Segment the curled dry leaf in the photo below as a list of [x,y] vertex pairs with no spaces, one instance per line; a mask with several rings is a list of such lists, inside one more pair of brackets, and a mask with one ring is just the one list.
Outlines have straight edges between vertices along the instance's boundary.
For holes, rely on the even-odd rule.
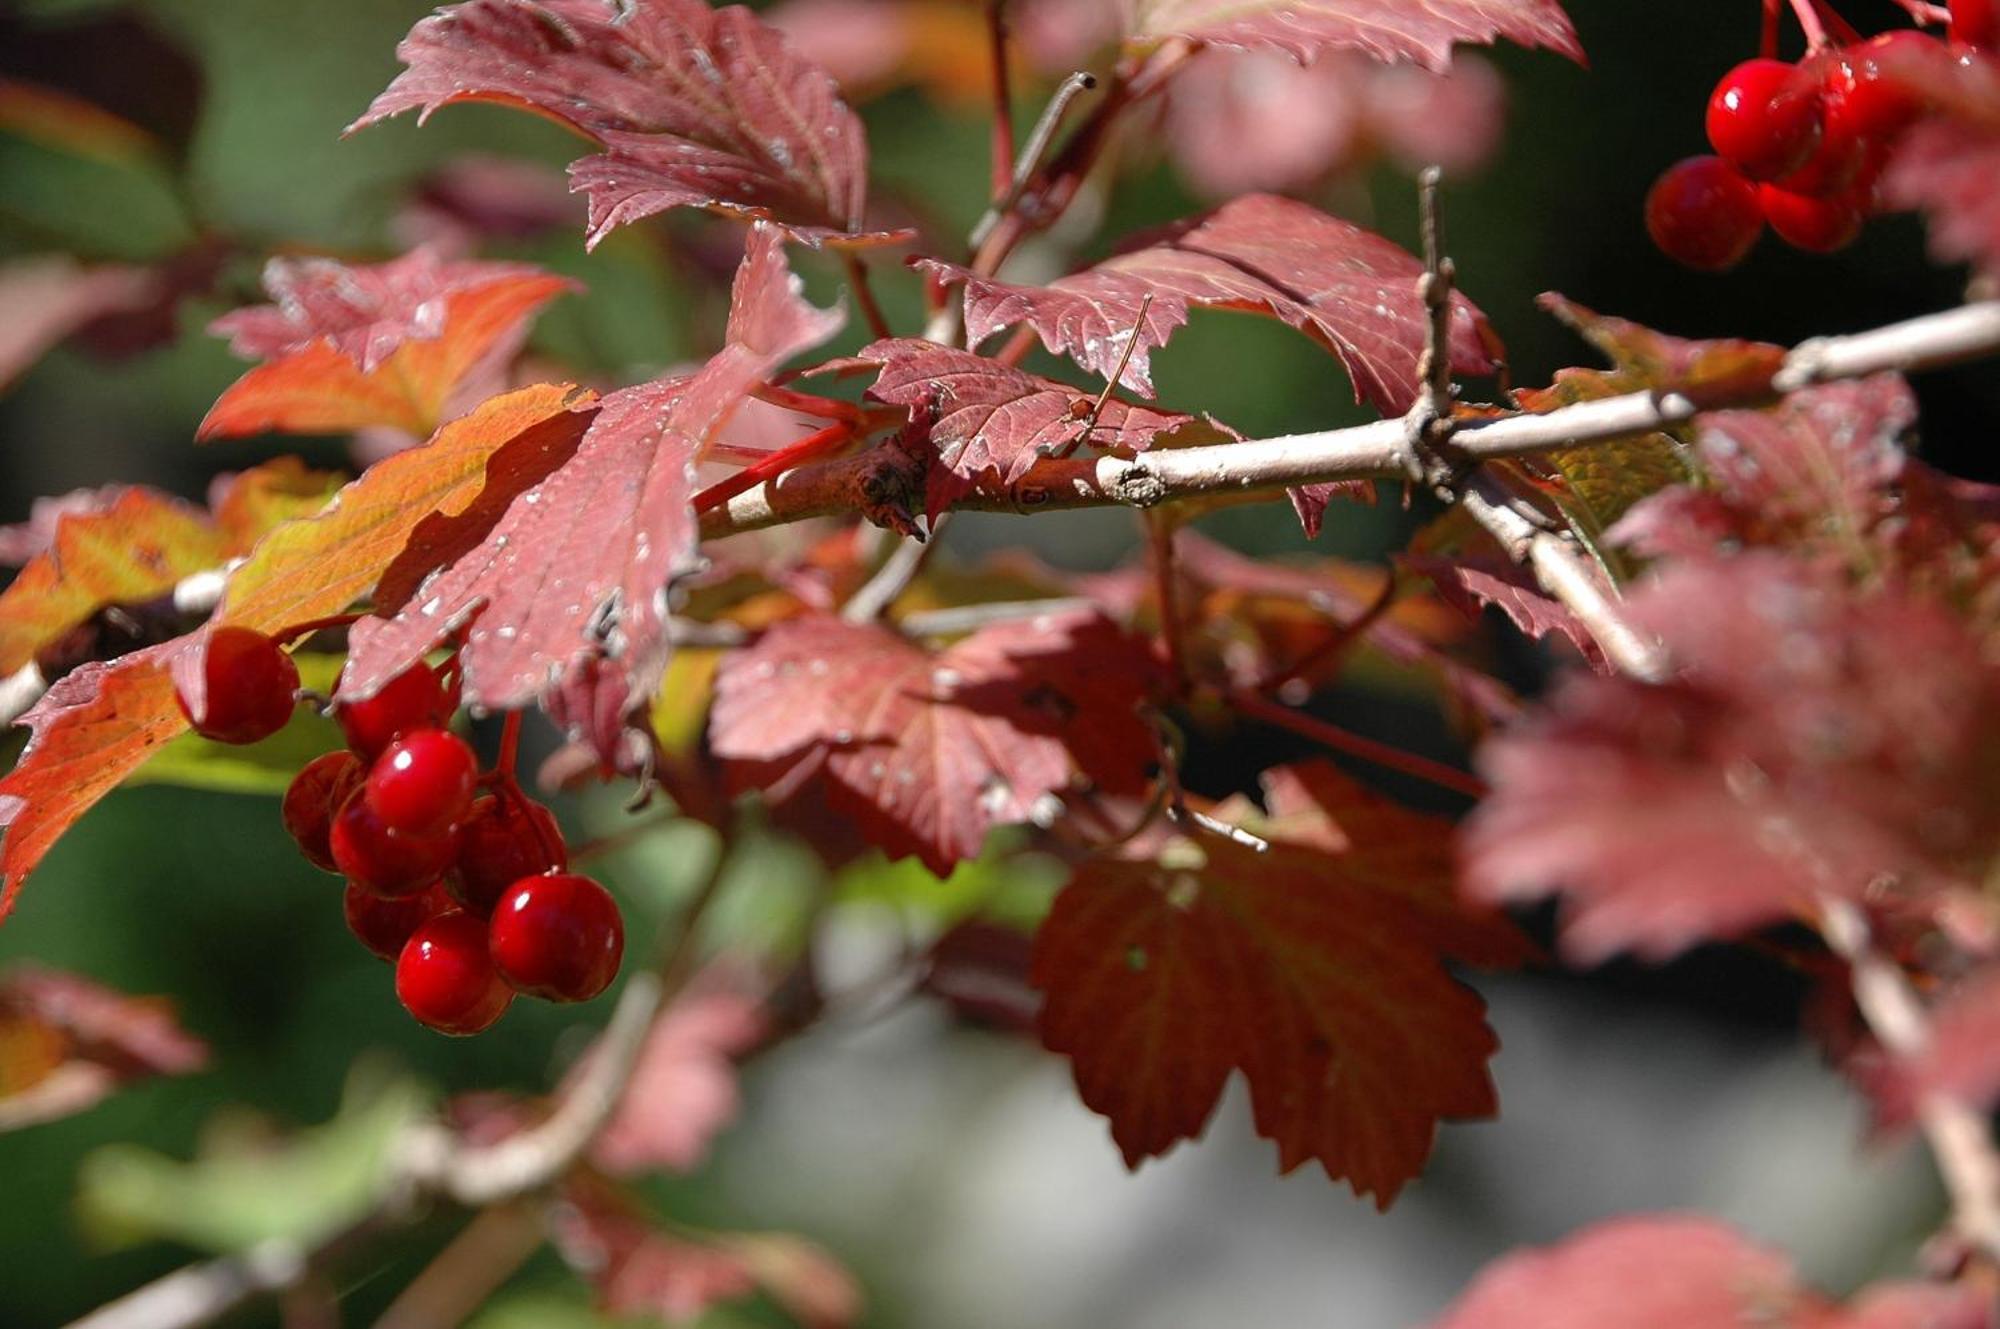
[[1476,898],[1502,901],[1562,892],[1568,905],[1562,945],[1579,962],[1597,962],[1623,949],[1660,959],[1702,940],[1733,937],[1808,909],[1823,894],[1862,899],[1882,880],[1897,882],[1892,899],[1922,905],[1928,892],[1961,883],[2000,849],[2000,674],[1963,623],[1939,604],[1890,590],[1858,592],[1837,577],[1767,553],[1674,567],[1625,602],[1629,621],[1660,639],[1678,668],[1672,681],[1655,686],[1620,677],[1570,677],[1537,716],[1484,746],[1479,761],[1494,790],[1472,816],[1464,842],[1465,883]]
[[415,108],[424,119],[445,104],[485,100],[532,109],[578,131],[604,148],[570,166],[572,188],[589,196],[588,244],[593,246],[615,227],[671,208],[692,206],[779,223],[807,242],[856,237],[862,226],[867,170],[865,132],[829,74],[797,52],[782,34],[744,7],[710,8],[699,0],[468,0],[421,20],[397,49],[407,67],[349,131]]

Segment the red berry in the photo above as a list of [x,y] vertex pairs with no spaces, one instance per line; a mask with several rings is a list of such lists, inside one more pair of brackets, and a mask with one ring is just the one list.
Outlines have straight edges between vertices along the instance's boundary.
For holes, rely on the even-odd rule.
[[330,835],[334,815],[363,781],[363,767],[351,752],[341,751],[318,756],[298,772],[285,792],[281,808],[282,823],[311,863],[329,872],[338,871],[331,856]]
[[1796,248],[1817,253],[1833,252],[1850,244],[1860,233],[1864,219],[1861,208],[1847,196],[1823,197],[1792,193],[1767,184],[1759,187],[1759,199],[1766,218],[1775,232]]
[[340,701],[332,712],[352,749],[372,759],[403,733],[418,729],[445,727],[456,708],[456,699],[449,693],[434,670],[421,661],[393,679],[364,701]]
[[1752,179],[1770,180],[1800,168],[1809,159],[1821,136],[1820,98],[1816,80],[1799,67],[1772,59],[1755,59],[1741,63],[1725,75],[1711,95],[1706,116],[1707,136],[1717,152]]
[[2000,47],[2000,4],[1993,0],[1949,0],[1950,18],[1949,33],[1951,40],[1970,46],[1989,48]]
[[222,626],[210,632],[200,666],[204,688],[202,714],[197,715],[179,686],[175,700],[197,734],[214,741],[232,744],[253,744],[278,732],[289,722],[300,683],[298,671],[289,654],[263,633],[238,626]]
[[520,879],[566,869],[569,860],[560,830],[550,809],[523,796],[480,799],[464,823],[457,866],[448,884],[456,897],[469,911],[489,916],[505,890]]
[[385,749],[368,773],[363,792],[370,808],[386,827],[401,835],[425,836],[440,833],[461,819],[470,807],[478,775],[478,760],[468,745],[451,733],[435,729],[422,729],[407,734]]
[[1690,268],[1716,272],[1734,266],[1748,253],[1761,231],[1763,219],[1755,187],[1727,162],[1709,155],[1685,159],[1665,171],[1649,191],[1646,202],[1646,223],[1653,240],[1663,253]]
[[623,954],[623,926],[617,904],[606,890],[592,879],[570,873],[527,878],[511,886],[494,912],[490,934],[492,960],[507,983],[518,991],[556,1001],[583,1001],[600,994],[616,974]]
[[484,921],[460,911],[449,911],[421,925],[404,946],[396,962],[395,985],[398,998],[416,1020],[440,1032],[457,1035],[475,1034],[491,1026],[505,1011],[514,994],[501,979],[488,953],[487,930]]
[[1922,100],[1899,63],[1918,57],[1898,54],[1913,44],[1927,48],[1935,43],[1915,30],[1903,30],[1886,34],[1844,51],[1828,68],[1821,88],[1825,136],[1847,136],[1865,141],[1891,138],[1907,126],[1922,110]]
[[347,928],[370,951],[387,961],[395,962],[409,939],[423,924],[451,909],[453,904],[440,885],[435,885],[418,895],[392,899],[372,893],[350,881],[344,889],[343,908]]
[[331,856],[338,870],[365,889],[384,896],[396,897],[416,894],[427,887],[453,864],[457,850],[457,828],[430,835],[406,835],[390,830],[372,810],[363,792],[355,793],[335,816],[329,839]]

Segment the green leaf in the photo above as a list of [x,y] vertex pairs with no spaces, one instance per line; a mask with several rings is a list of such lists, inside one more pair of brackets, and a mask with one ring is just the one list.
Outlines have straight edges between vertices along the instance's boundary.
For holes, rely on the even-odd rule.
[[339,1112],[329,1123],[274,1140],[266,1124],[239,1116],[233,1130],[211,1130],[209,1149],[192,1161],[182,1162],[138,1146],[114,1143],[88,1155],[80,1172],[78,1208],[86,1227],[103,1243],[119,1247],[162,1238],[217,1252],[241,1250],[276,1237],[309,1243],[357,1219],[380,1199],[393,1167],[393,1142],[425,1108],[425,1096],[412,1083],[364,1066],[352,1075]]

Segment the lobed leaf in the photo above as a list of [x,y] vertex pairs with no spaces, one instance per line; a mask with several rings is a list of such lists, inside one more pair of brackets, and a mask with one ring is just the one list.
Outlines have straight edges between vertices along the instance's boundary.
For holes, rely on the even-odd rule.
[[1880,183],[1884,201],[1892,207],[1920,210],[1927,216],[1931,251],[1942,262],[1969,262],[1988,277],[2000,272],[2000,59],[1968,45],[1899,48],[1883,70],[1933,110],[1931,115],[1898,138]]
[[1566,680],[1540,715],[1484,746],[1479,761],[1494,790],[1473,814],[1464,843],[1464,882],[1474,897],[1491,901],[1564,893],[1568,903],[1563,946],[1576,961],[1590,964],[1623,950],[1661,959],[1704,939],[1733,937],[1810,909],[1821,894],[1863,899],[1885,878],[1899,880],[1899,898],[1921,901],[1931,891],[1973,880],[2000,845],[2000,670],[1982,656],[1981,640],[1941,605],[1890,589],[1867,593],[1778,555],[1754,554],[1675,567],[1626,601],[1629,620],[1662,641],[1679,672],[1665,685],[1586,675]]
[[1582,64],[1584,56],[1571,23],[1556,0],[1138,0],[1131,40],[1152,44],[1172,38],[1245,50],[1276,49],[1304,64],[1331,50],[1354,50],[1381,61],[1412,60],[1438,71],[1447,67],[1454,43],[1490,43],[1503,38],[1527,47],[1547,47]]
[[0,597],[0,675],[12,674],[105,606],[140,603],[171,592],[180,578],[221,565],[232,551],[230,538],[199,508],[153,490],[135,486],[108,494],[90,509],[58,515],[49,546],[26,564]]
[[1992,1329],[1992,1312],[1972,1285],[1884,1283],[1864,1288],[1847,1307],[1837,1306],[1802,1284],[1788,1257],[1752,1242],[1721,1222],[1700,1216],[1664,1214],[1617,1218],[1597,1224],[1553,1246],[1510,1254],[1491,1264],[1429,1329],[1596,1329],[1613,1323],[1623,1329],[1692,1329],[1696,1326],[1767,1325],[1777,1329]]
[[[1417,395],[1427,315],[1416,291],[1422,264],[1392,242],[1299,202],[1271,195],[1248,195],[1165,231],[1158,238],[1043,286],[1011,285],[935,259],[919,260],[919,267],[965,285],[964,308],[968,339],[974,346],[1000,330],[1023,322],[1034,328],[1046,348],[1107,379],[1118,373],[1129,340],[1138,338],[1119,380],[1124,386],[1151,397],[1149,350],[1163,346],[1195,306],[1251,312],[1277,318],[1320,343],[1340,360],[1354,384],[1356,396],[1388,414],[1406,411]],[[1454,295],[1450,342],[1454,371],[1480,375],[1493,369],[1483,317],[1469,301]]]
[[1281,1171],[1311,1160],[1384,1208],[1420,1170],[1441,1118],[1491,1115],[1497,1104],[1485,1064],[1497,1047],[1479,998],[1448,976],[1420,915],[1353,869],[1370,851],[1363,841],[1341,850],[1278,843],[1262,854],[1218,839],[1200,843],[1201,865],[1098,860],[1081,865],[1037,934],[1031,979],[1046,995],[1039,1026],[1044,1045],[1071,1058],[1082,1101],[1110,1118],[1114,1137],[1130,1166],[1201,1133],[1232,1070],[1244,1072],[1257,1131],[1277,1144]]
[[1154,738],[1135,706],[1151,689],[1156,667],[1144,647],[1092,612],[1074,612],[994,624],[934,654],[888,629],[815,613],[778,623],[751,646],[727,656],[717,675],[710,744],[737,788],[777,786],[779,800],[804,780],[817,781],[830,805],[893,859],[914,854],[939,877],[963,860],[976,858],[992,827],[1047,819],[1053,798],[1085,778],[1112,794],[1144,790]]
[[339,433],[380,424],[425,438],[443,421],[453,391],[479,368],[517,353],[534,314],[552,298],[579,285],[521,264],[445,260],[421,248],[387,263],[357,267],[326,259],[273,259],[265,271],[265,286],[278,303],[235,311],[211,324],[211,332],[230,337],[232,351],[268,362],[247,372],[218,399],[197,430],[201,441],[277,430],[297,434]]
[[589,198],[588,246],[615,227],[675,207],[692,206],[781,224],[809,243],[857,235],[862,225],[868,163],[864,129],[829,74],[795,51],[784,36],[744,7],[710,8],[699,0],[468,0],[421,20],[397,49],[406,67],[349,131],[415,108],[423,120],[442,106],[461,101],[493,101],[537,111],[593,139],[605,150],[571,164],[572,187]]
[[604,397],[573,455],[508,503],[488,502],[422,534],[433,557],[450,559],[434,570],[406,564],[392,578],[401,601],[382,604],[383,615],[356,624],[341,695],[365,697],[453,634],[462,634],[461,662],[466,702],[498,709],[521,708],[603,661],[612,710],[628,718],[654,695],[668,659],[667,602],[672,586],[694,567],[698,528],[690,504],[692,466],[749,393],[789,358],[825,340],[840,326],[841,315],[809,306],[784,259],[782,230],[760,223],[751,229],[746,256],[736,276],[727,344],[696,373],[624,389]]

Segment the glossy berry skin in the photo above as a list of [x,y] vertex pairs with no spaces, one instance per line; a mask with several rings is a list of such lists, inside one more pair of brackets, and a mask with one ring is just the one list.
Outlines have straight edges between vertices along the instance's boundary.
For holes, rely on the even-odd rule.
[[1826,69],[1822,80],[1823,134],[1827,138],[1848,137],[1867,142],[1891,139],[1922,112],[1921,98],[1906,80],[1914,65],[1935,43],[1916,31],[1904,30],[1883,35],[1846,51]]
[[481,1032],[499,1019],[513,999],[513,991],[502,981],[488,953],[485,921],[456,910],[436,916],[418,928],[403,948],[396,962],[395,983],[397,997],[415,1019],[438,1032],[462,1036]]
[[1821,137],[1820,97],[1816,79],[1799,67],[1773,59],[1755,59],[1741,63],[1725,75],[1710,97],[1706,119],[1708,138],[1715,151],[1752,179],[1770,180],[1801,168],[1811,156]]
[[394,899],[376,895],[349,881],[344,890],[343,911],[348,930],[372,953],[392,963],[397,960],[409,939],[422,925],[453,908],[452,902],[440,885],[435,884],[421,894]]
[[371,811],[391,830],[404,836],[427,836],[443,833],[469,811],[478,775],[478,760],[464,741],[443,730],[425,729],[410,733],[388,745],[369,771],[363,791]]
[[1663,173],[1648,193],[1645,211],[1648,231],[1661,251],[1685,266],[1704,271],[1720,271],[1734,266],[1750,251],[1762,229],[1763,217],[1755,187],[1727,162],[1714,156],[1686,158]]
[[1774,232],[1796,248],[1816,253],[1830,253],[1845,247],[1859,235],[1865,219],[1862,210],[1851,198],[1843,196],[1823,197],[1791,193],[1768,184],[1759,187],[1760,204]]
[[493,961],[505,981],[517,991],[559,1002],[585,1001],[604,991],[616,974],[623,956],[623,926],[617,903],[603,887],[589,878],[568,873],[526,878],[507,890],[494,912],[489,935]]
[[1950,17],[1949,32],[1951,40],[1970,46],[1991,49],[2000,48],[2000,0],[1949,0]]
[[456,708],[456,701],[431,667],[421,661],[383,686],[374,696],[358,702],[341,701],[332,712],[352,750],[373,759],[401,735],[419,729],[445,727]]
[[289,655],[267,635],[244,627],[224,626],[210,632],[201,666],[205,686],[204,713],[198,718],[178,687],[175,700],[197,734],[213,741],[230,744],[253,744],[276,733],[290,721],[300,680],[297,668]]
[[471,912],[489,916],[507,888],[521,879],[564,870],[569,861],[560,829],[548,808],[524,797],[490,797],[479,800],[463,824],[457,866],[448,883],[455,897]]
[[361,761],[350,752],[338,751],[317,757],[298,772],[285,792],[281,808],[282,822],[306,858],[316,866],[330,872],[338,870],[331,856],[330,834],[335,813],[361,785],[364,773]]
[[390,830],[370,808],[363,792],[356,792],[336,814],[329,838],[330,854],[338,870],[361,887],[376,894],[392,898],[413,895],[423,891],[449,868],[456,858],[458,841],[456,828],[430,836],[407,836]]

